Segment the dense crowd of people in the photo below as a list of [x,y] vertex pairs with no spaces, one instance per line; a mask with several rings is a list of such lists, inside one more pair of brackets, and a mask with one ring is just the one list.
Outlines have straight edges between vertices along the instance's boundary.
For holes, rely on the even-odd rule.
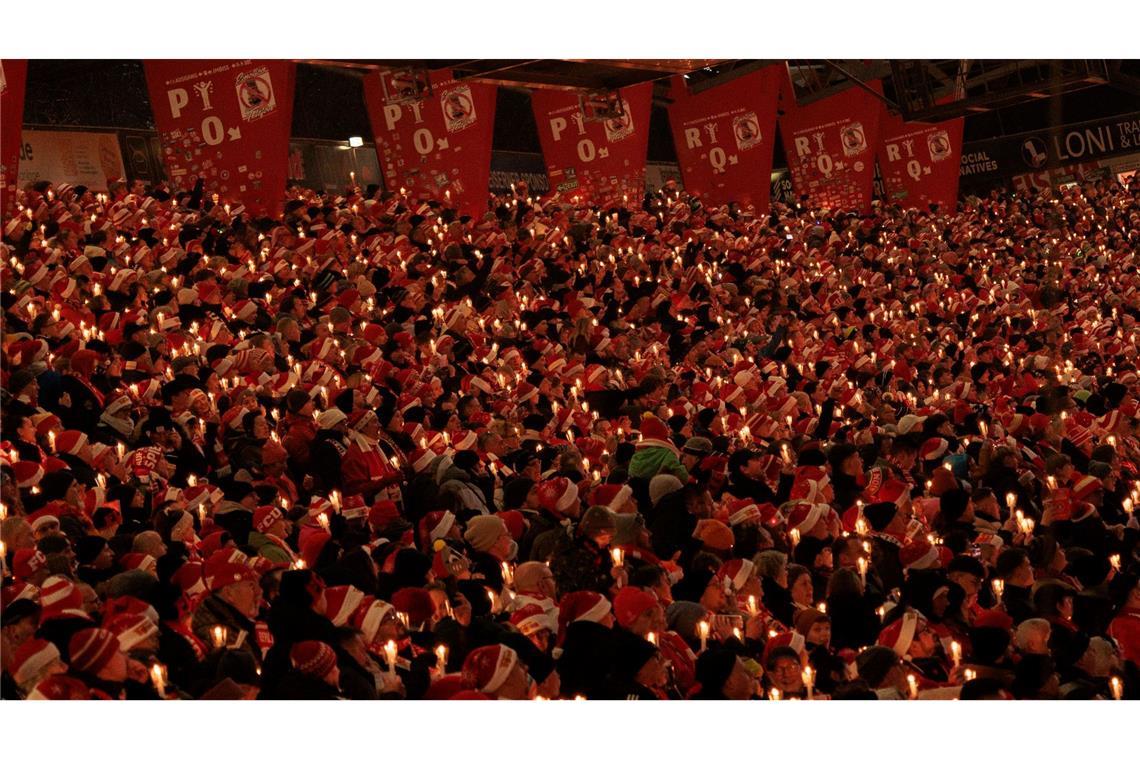
[[670,185],[637,201],[590,205],[555,195],[536,200],[520,185],[475,217],[399,192],[354,188],[337,197],[293,189],[282,213],[270,218],[195,192],[116,185],[105,194],[45,182],[19,191],[17,211],[3,223],[2,640],[4,699],[1128,699],[1140,692],[1140,524],[1140,389],[1137,360],[1140,307],[1140,181],[1127,186],[1106,180],[1064,190],[965,198],[954,211],[878,205],[868,217],[776,203],[769,215],[733,206],[714,208]]

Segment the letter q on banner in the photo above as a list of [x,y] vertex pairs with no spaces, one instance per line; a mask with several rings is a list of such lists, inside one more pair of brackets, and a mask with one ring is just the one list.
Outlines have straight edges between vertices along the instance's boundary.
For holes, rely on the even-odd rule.
[[[790,83],[785,79],[784,114],[779,121],[786,156],[796,194],[807,197],[810,205],[825,208],[866,213],[870,211],[873,194],[873,178],[879,119],[879,99],[860,87],[854,86],[832,97],[804,106],[795,104]],[[873,89],[881,87],[878,81],[869,84]]]
[[780,78],[783,74],[781,66],[770,66],[697,94],[690,93],[683,77],[673,77],[670,93],[674,101],[669,110],[669,118],[686,191],[699,193],[708,204],[721,205],[732,201],[754,206],[756,213],[767,213],[768,209]]
[[288,170],[288,145],[291,129],[295,63],[279,60],[147,60],[144,65],[154,115],[162,143],[163,158],[171,183],[180,190],[191,190],[199,180],[203,180],[205,194],[243,203],[251,213],[276,213],[283,202]]
[[963,137],[964,119],[960,118],[937,123],[907,122],[889,112],[885,104],[881,104],[880,135],[876,153],[884,190],[886,202],[909,208],[923,208],[936,203],[944,210],[952,211],[956,208]]

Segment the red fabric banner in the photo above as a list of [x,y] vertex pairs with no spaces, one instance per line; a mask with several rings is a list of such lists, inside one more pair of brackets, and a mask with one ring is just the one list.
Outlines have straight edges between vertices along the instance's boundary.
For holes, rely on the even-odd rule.
[[16,210],[8,208],[15,200],[15,192],[18,181],[18,168],[20,155],[27,68],[28,62],[24,60],[8,60],[0,61],[0,210],[5,221],[12,217]]
[[217,194],[220,202],[243,203],[250,213],[275,213],[282,207],[287,178],[288,146],[292,121],[295,63],[279,60],[145,60],[144,65],[150,99],[162,145],[167,174],[173,185],[180,190],[191,190],[199,178],[203,179],[206,196]]
[[487,210],[497,86],[482,83],[456,80],[450,71],[431,72],[431,92],[420,98],[401,101],[400,94],[406,85],[392,72],[382,72],[364,79],[364,93],[386,187],[390,192],[405,188],[411,196],[452,200],[464,214],[480,215]]
[[[844,92],[806,106],[798,106],[790,96],[784,98],[784,115],[780,117],[780,131],[795,191],[798,196],[807,195],[809,205],[832,209],[869,213],[873,196],[874,148],[877,144],[880,100],[859,86],[854,86]],[[874,82],[871,87],[878,88],[880,83]],[[786,94],[791,93],[790,82]]]
[[956,207],[963,137],[964,119],[959,118],[937,123],[905,122],[901,117],[890,114],[885,104],[880,103],[880,132],[876,156],[887,202],[910,208],[926,208],[929,204],[938,203],[944,211],[953,212]]
[[671,93],[674,102],[669,108],[669,117],[685,189],[699,194],[711,205],[722,205],[732,201],[745,205],[753,205],[758,213],[768,213],[779,89],[783,70],[780,66],[770,66],[697,94],[690,94],[683,77],[673,77]]
[[581,112],[578,93],[536,89],[531,97],[551,189],[572,198],[590,198],[599,203],[627,196],[630,201],[640,200],[644,190],[652,91],[652,82],[619,89],[624,105],[624,116],[617,119],[587,121]]

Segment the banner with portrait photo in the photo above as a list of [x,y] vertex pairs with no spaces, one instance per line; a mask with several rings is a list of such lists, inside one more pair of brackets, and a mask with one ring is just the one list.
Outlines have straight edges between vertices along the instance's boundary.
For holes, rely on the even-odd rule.
[[243,203],[251,213],[273,213],[281,209],[286,185],[296,64],[282,60],[147,60],[143,62],[168,178],[178,190],[190,190],[201,178],[206,196],[219,195],[219,202]]

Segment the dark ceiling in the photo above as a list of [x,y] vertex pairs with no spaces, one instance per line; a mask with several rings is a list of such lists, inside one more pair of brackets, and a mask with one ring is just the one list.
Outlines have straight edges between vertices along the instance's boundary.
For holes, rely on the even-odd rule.
[[[965,139],[971,141],[1036,129],[1052,124],[1089,120],[1140,110],[1140,66],[1134,61],[857,61],[807,60],[789,62],[798,101],[808,102],[872,79],[882,79],[888,102],[906,112],[931,108],[935,100],[955,91],[967,95],[958,111],[967,114]],[[689,74],[689,87],[702,90],[774,61],[735,59],[677,59],[513,60],[479,59],[375,60],[299,60],[293,130],[294,137],[343,140],[350,135],[371,136],[360,80],[370,72],[388,68],[451,69],[457,77],[500,84],[493,146],[497,150],[538,152],[538,139],[528,93],[533,88],[607,89],[650,81],[659,82],[650,130],[649,160],[670,160],[675,157],[665,106],[668,101],[664,80],[677,74]],[[32,60],[29,67],[25,124],[154,129],[141,60]]]

